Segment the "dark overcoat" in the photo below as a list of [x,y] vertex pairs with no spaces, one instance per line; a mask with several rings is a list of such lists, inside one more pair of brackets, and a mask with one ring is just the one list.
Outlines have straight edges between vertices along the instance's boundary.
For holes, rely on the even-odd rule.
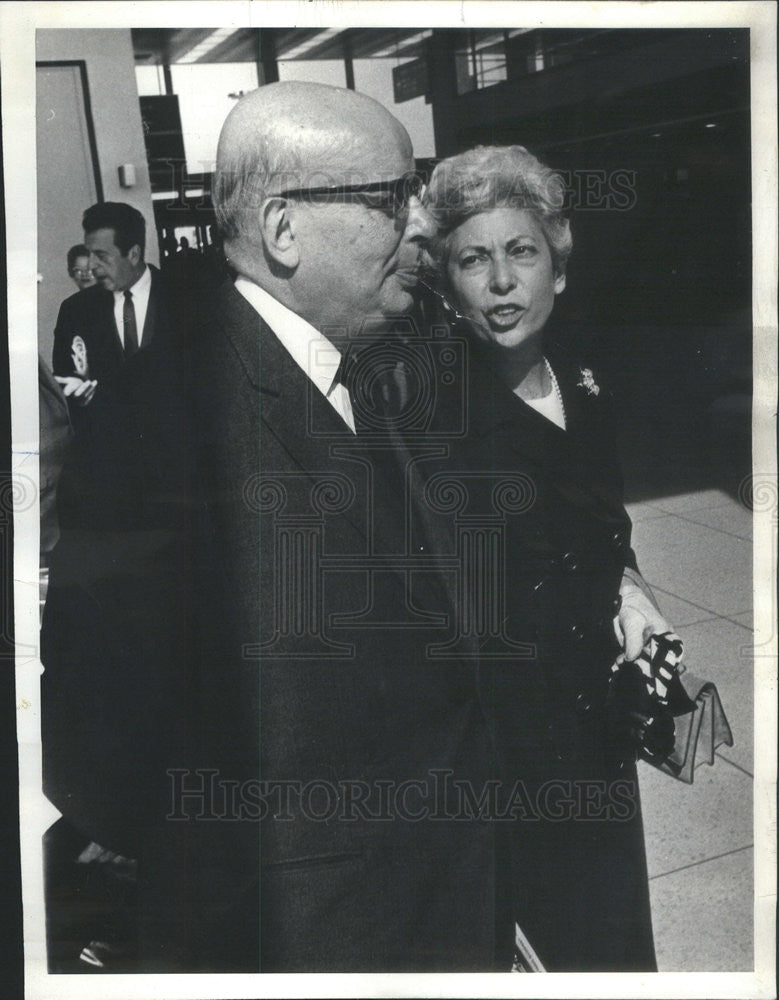
[[151,348],[127,361],[118,391],[96,408],[66,477],[62,539],[54,561],[44,622],[44,776],[46,792],[70,822],[103,845],[138,858],[142,968],[289,971],[505,970],[510,966],[513,931],[506,826],[460,807],[461,786],[476,794],[499,774],[493,729],[484,716],[471,644],[469,657],[427,654],[451,638],[451,587],[433,558],[436,545],[407,530],[409,497],[394,450],[381,436],[370,447],[353,435],[244,299],[228,285],[183,351]]

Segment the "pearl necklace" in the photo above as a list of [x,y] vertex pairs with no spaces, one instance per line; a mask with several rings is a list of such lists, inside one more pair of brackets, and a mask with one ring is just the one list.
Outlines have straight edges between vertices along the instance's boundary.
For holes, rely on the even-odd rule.
[[553,391],[556,395],[560,405],[562,413],[564,427],[567,427],[567,418],[564,401],[556,376],[547,358],[544,355],[543,359],[546,369],[549,375]]

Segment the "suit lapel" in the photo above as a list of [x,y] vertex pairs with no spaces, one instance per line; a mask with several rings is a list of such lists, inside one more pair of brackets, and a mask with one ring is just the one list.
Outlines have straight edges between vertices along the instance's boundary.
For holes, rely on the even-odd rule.
[[[357,463],[370,472],[372,491],[364,500],[370,506],[366,519],[346,511],[340,515],[361,536],[366,553],[401,553],[408,516],[406,501],[414,499],[414,483],[409,483],[410,493],[402,488],[407,454],[398,450],[398,440],[388,437],[382,446],[374,446],[354,435],[319,391],[301,370],[270,328],[238,291],[229,285],[219,309],[226,333],[235,350],[248,383],[259,393],[263,434],[272,434],[299,468],[315,482],[317,476],[339,467],[352,474],[358,470]],[[438,588],[431,582],[430,575],[417,573],[415,594],[419,597],[432,586],[436,596],[431,598],[428,607],[441,607],[441,596],[449,593],[444,580]],[[438,550],[433,546],[425,546],[425,553]],[[408,578],[400,571],[404,588]]]
[[570,361],[556,345],[549,345],[545,352],[556,376],[566,414],[567,434],[573,445],[574,452],[578,452],[580,445],[592,437],[594,410],[598,402],[596,398],[587,395],[586,391],[579,383],[582,369]]
[[560,428],[518,397],[505,384],[491,359],[477,344],[472,354],[474,363],[471,367],[471,421],[478,440],[483,440],[486,448],[493,437],[499,436],[516,455],[543,469],[565,494],[594,511],[607,507],[611,516],[621,512],[621,498],[615,495],[613,485],[600,475],[598,460],[602,451],[601,401],[577,384],[582,370],[572,364],[553,347],[548,353],[562,395],[566,418],[566,431]]
[[[237,356],[248,386],[260,395],[260,411],[263,433],[271,433],[302,472],[316,482],[317,476],[329,472],[328,452],[329,444],[355,441],[354,436],[329,403],[301,370],[271,329],[239,292],[230,285],[221,290],[222,297],[217,307],[226,334]],[[365,538],[365,532],[358,520],[344,513],[343,517]]]
[[154,268],[148,265],[151,277],[151,285],[145,319],[142,334],[141,344],[145,347],[149,345],[153,340],[159,326],[158,321],[159,299],[160,294],[159,277],[159,272]]
[[574,363],[554,344],[550,344],[547,353],[557,377],[567,416],[571,448],[571,458],[569,479],[581,489],[608,506],[613,514],[624,514],[622,503],[622,481],[614,432],[614,416],[609,398],[595,383],[590,371]]
[[493,360],[477,347],[472,356],[474,363],[470,368],[470,413],[472,426],[478,437],[487,441],[496,434],[503,436],[509,447],[518,454],[531,458],[534,464],[557,469],[563,467],[571,458],[571,436],[538,412],[509,389],[504,382]]
[[114,310],[114,294],[107,290],[103,290],[104,294],[99,297],[99,316],[97,328],[112,332],[113,336],[108,338],[110,342],[109,349],[120,365],[124,359],[124,352],[122,340],[117,325]]

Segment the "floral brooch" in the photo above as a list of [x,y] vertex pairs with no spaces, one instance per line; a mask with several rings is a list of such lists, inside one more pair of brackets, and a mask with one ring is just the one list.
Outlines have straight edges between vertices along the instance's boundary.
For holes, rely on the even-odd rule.
[[577,387],[582,388],[586,391],[587,395],[593,395],[597,396],[600,392],[600,387],[596,384],[592,370],[588,368],[579,368],[580,379],[577,383]]

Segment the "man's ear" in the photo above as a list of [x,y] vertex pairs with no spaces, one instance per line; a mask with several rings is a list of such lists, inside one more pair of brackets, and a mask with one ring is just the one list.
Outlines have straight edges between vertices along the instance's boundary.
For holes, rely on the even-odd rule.
[[127,256],[133,267],[137,267],[142,259],[142,252],[139,245],[135,244],[128,249]]
[[270,197],[264,201],[261,207],[260,224],[263,242],[271,258],[286,268],[296,268],[299,262],[299,246],[296,236],[293,214],[288,200],[281,197]]
[[566,276],[564,272],[556,275],[554,281],[554,291],[555,295],[559,294],[565,289],[566,285]]

